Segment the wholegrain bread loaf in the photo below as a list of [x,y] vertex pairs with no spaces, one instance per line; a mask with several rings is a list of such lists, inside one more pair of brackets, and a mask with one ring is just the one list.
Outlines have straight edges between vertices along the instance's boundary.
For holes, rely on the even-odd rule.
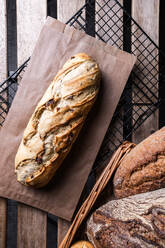
[[165,126],[163,128],[154,133],[132,149],[130,153],[124,158],[117,170],[114,177],[113,183],[114,193],[117,198],[120,198],[136,194],[150,191],[165,187]]
[[95,248],[156,248],[165,248],[165,189],[161,189],[159,190],[140,194],[126,198],[111,201],[101,207],[93,213],[88,222],[87,227],[87,234],[89,239],[93,244]]
[[17,176],[17,180],[23,184],[28,186],[29,185],[37,187],[42,187],[48,183],[51,179],[69,152],[81,129],[89,111],[94,103],[98,93],[100,80],[100,71],[98,65],[92,58],[85,54],[81,53],[71,57],[64,65],[52,82],[38,104],[24,132],[22,140],[15,158],[15,169]]

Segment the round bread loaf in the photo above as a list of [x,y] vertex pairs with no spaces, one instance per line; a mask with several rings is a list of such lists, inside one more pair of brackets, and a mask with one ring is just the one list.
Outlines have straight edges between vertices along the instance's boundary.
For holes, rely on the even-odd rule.
[[160,189],[155,191],[144,193],[117,200],[112,200],[102,206],[93,213],[89,219],[87,223],[87,234],[88,238],[95,248],[165,248],[165,189]]
[[114,193],[117,198],[121,198],[132,195],[150,191],[165,187],[165,126],[163,128],[151,135],[139,144],[133,148],[129,154],[125,158],[118,168],[115,174],[113,182]]
[[90,243],[87,241],[79,241],[77,242],[70,247],[72,248],[94,248],[94,246]]

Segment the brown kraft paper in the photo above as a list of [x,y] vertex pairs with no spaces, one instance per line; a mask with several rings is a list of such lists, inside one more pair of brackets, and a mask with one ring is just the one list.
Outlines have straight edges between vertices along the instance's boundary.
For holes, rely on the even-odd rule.
[[[43,210],[67,220],[71,220],[73,214],[93,164],[113,115],[118,102],[125,85],[136,59],[134,56],[120,50],[95,39],[50,17],[48,17],[42,30],[27,69],[20,84],[14,100],[0,134],[0,154],[1,158],[0,169],[0,196],[12,199]],[[80,52],[84,52],[93,57],[98,63],[102,73],[102,78],[100,92],[96,103],[89,115],[85,124],[77,140],[68,156],[65,160],[53,179],[52,183],[41,189],[36,189],[22,185],[17,182],[14,170],[14,159],[25,128],[37,104],[41,98],[58,71],[71,56]]]

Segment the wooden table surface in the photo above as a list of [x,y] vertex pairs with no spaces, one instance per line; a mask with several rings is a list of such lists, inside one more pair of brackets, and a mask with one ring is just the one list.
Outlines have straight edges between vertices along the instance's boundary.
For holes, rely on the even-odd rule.
[[[27,59],[32,53],[35,44],[42,26],[48,14],[65,23],[85,2],[85,0],[11,0],[0,0],[0,82],[4,80],[7,76],[9,71],[13,71]],[[56,217],[49,215],[46,213],[28,206],[1,198],[0,199],[0,248],[9,248],[13,247],[26,248],[48,248],[57,247],[57,234]],[[125,0],[124,4],[129,9],[131,9],[132,16],[137,22],[155,42],[157,44],[159,44],[159,20],[160,0]],[[158,111],[157,111],[140,127],[133,137],[133,142],[138,142],[150,134],[152,130],[158,129]],[[58,241],[60,242],[69,224],[59,218],[58,223],[60,232],[58,232]],[[102,0],[98,0],[99,4],[102,5],[108,1]],[[124,0],[119,0],[122,5]],[[110,0],[112,5],[114,0]],[[106,11],[106,6],[104,10]]]

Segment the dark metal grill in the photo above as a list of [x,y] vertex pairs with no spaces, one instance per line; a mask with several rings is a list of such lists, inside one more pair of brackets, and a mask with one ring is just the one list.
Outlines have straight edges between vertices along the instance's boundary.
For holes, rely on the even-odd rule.
[[[164,98],[160,96],[161,87],[164,85],[165,79],[165,73],[164,66],[160,61],[160,55],[162,62],[165,57],[159,48],[132,18],[118,1],[105,0],[103,5],[100,5],[99,1],[89,1],[66,23],[89,34],[109,44],[117,47],[133,54],[137,56],[137,61],[133,71],[130,76],[115,113],[111,124],[107,132],[95,163],[95,168],[109,158],[114,150],[126,139],[131,140],[133,132],[164,103]],[[2,125],[13,100],[17,87],[17,80],[22,70],[24,70],[29,60],[29,58],[24,64],[5,81],[0,86],[0,125]],[[164,125],[164,122],[160,122],[160,126]]]

